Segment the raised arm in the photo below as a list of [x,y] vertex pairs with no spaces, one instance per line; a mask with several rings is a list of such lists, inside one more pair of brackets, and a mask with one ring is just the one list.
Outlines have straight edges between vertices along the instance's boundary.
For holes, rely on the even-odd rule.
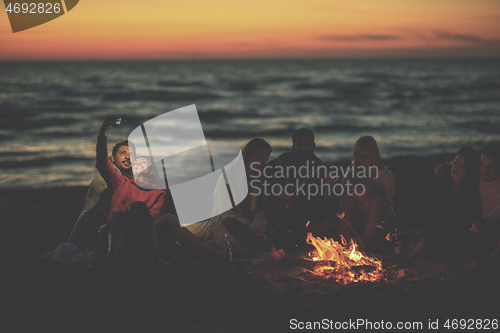
[[106,131],[109,126],[111,118],[106,118],[103,123],[100,129],[99,134],[97,138],[96,153],[96,167],[99,172],[103,178],[106,182],[109,188],[116,189],[120,184],[123,180],[124,177],[119,174],[118,173],[108,157],[107,144],[107,138],[105,134]]

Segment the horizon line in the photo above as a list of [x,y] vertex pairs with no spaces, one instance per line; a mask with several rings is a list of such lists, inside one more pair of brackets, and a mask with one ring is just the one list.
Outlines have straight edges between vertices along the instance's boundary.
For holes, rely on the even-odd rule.
[[190,57],[182,58],[106,58],[72,59],[63,58],[45,59],[0,59],[0,63],[16,63],[39,62],[157,62],[170,61],[174,62],[181,61],[273,61],[275,60],[306,61],[337,60],[500,60],[500,56],[417,56],[413,57],[407,56],[392,57],[392,56],[385,57],[379,56],[373,57],[266,57],[244,58],[188,58]]

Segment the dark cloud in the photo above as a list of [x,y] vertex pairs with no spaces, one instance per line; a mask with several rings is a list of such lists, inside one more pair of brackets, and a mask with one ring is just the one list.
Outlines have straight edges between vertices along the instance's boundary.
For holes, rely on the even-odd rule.
[[358,34],[356,35],[328,35],[316,37],[320,40],[331,41],[352,41],[356,42],[369,41],[385,41],[398,40],[402,38],[397,35],[374,34]]
[[[424,40],[428,42],[451,41],[473,44],[477,44],[487,42],[487,40],[476,35],[456,33],[439,30],[435,30],[428,34],[412,33],[407,37],[415,37]],[[378,41],[382,42],[385,41],[400,40],[404,38],[400,35],[386,34],[367,34],[345,35],[332,35],[317,36],[317,39],[327,41],[361,42],[370,41]]]
[[486,41],[482,38],[474,35],[463,34],[451,33],[444,31],[434,31],[434,37],[441,40],[446,40],[463,42],[468,43],[480,43]]
[[190,58],[195,58],[204,57],[208,55],[207,53],[203,52],[198,52],[195,51],[191,52],[178,52],[168,53],[173,55],[180,56]]
[[211,58],[214,56],[209,53],[194,51],[184,52],[180,51],[173,51],[157,50],[159,51],[146,52],[144,53],[146,57],[146,58],[151,56],[155,58],[172,58],[193,59],[207,58]]

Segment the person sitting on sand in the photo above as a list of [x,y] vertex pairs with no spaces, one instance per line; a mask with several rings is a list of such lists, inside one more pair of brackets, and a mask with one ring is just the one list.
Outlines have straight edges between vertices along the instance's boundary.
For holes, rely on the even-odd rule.
[[[320,170],[325,177],[326,164],[313,153],[316,147],[314,133],[306,128],[301,128],[292,133],[292,151],[283,153],[269,163],[266,167],[274,171],[267,174],[276,175],[270,179],[272,183],[271,189],[277,187],[282,191],[268,193],[268,207],[270,238],[278,245],[287,251],[294,250],[300,250],[305,243],[308,221],[309,223],[309,230],[322,227],[327,215],[328,205],[323,194],[319,191],[313,193],[307,190],[312,185],[316,185],[318,189],[322,189],[322,185],[330,180],[323,180]],[[280,170],[284,170],[284,177],[280,174]]]
[[465,146],[458,150],[456,155],[447,171],[440,176],[433,175],[425,185],[417,207],[417,218],[420,222],[417,233],[419,238],[414,248],[403,262],[408,262],[420,257],[430,250],[435,258],[446,261],[461,260],[465,259],[466,251],[471,251],[469,230],[472,223],[480,215],[479,204],[479,154],[472,148]]
[[108,218],[108,223],[100,228],[97,243],[98,257],[106,256],[106,261],[116,262],[121,259],[138,256],[140,260],[147,256],[156,264],[161,264],[155,230],[153,222],[161,216],[166,195],[164,191],[159,189],[144,190],[144,188],[152,186],[158,178],[152,168],[144,168],[150,164],[147,157],[136,158],[132,164],[133,173],[138,175],[137,179],[131,179],[119,173],[107,157],[107,138],[105,133],[110,124],[110,118],[106,118],[101,127],[98,137],[96,149],[96,167],[109,188],[113,190]]
[[[500,260],[500,142],[489,142],[482,151],[480,162],[480,183],[479,188],[481,200],[481,218],[473,223],[472,231],[483,231],[482,243],[484,244],[491,258],[496,260]],[[487,248],[492,246],[493,250]],[[435,171],[440,173],[440,170]]]
[[371,136],[362,136],[356,142],[354,146],[352,158],[352,165],[343,181],[344,186],[349,180],[353,185],[353,190],[350,194],[345,190],[341,199],[341,207],[340,209],[344,216],[340,225],[340,234],[347,240],[351,239],[354,230],[355,235],[359,237],[360,246],[369,249],[373,244],[377,226],[382,221],[392,214],[394,214],[392,201],[394,192],[394,177],[392,173],[382,162],[376,140]]
[[[156,222],[159,237],[160,245],[172,242],[172,237],[180,243],[194,245],[199,248],[203,247],[193,240],[193,236],[200,242],[213,249],[208,251],[204,250],[202,255],[215,254],[221,259],[223,255],[222,250],[229,239],[235,257],[262,259],[268,261],[281,260],[284,255],[283,250],[271,249],[261,235],[266,232],[267,224],[259,197],[249,194],[238,206],[224,213],[205,221],[181,227],[177,218],[172,215],[165,216]],[[268,159],[271,149],[268,143],[262,139],[257,138],[250,141],[242,151],[247,173],[251,162],[254,167],[259,167]],[[236,239],[231,232],[225,228],[224,223],[237,235]],[[222,185],[226,186],[225,181],[221,177]],[[212,248],[207,243],[213,244]]]
[[[98,228],[107,223],[112,192],[108,187],[102,176],[98,175],[91,182],[88,190],[83,208],[80,215],[75,223],[67,242],[83,248],[94,247]],[[135,148],[133,144],[127,140],[117,143],[114,147],[110,158],[114,167],[118,173],[132,180],[134,179],[132,168],[132,164],[135,158]]]
[[262,190],[258,187],[259,179],[254,177],[255,171],[261,170],[265,163],[268,159],[272,151],[271,147],[264,139],[258,138],[254,138],[247,143],[242,152],[248,184],[249,192],[245,199],[234,208],[214,218],[219,222],[245,247],[256,252],[268,252],[272,247],[264,237],[266,237],[268,227],[265,206],[265,197],[262,193]]

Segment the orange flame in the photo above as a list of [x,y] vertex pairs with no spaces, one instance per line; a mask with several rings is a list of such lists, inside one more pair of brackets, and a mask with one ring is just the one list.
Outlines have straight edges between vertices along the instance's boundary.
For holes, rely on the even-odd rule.
[[381,280],[384,274],[381,261],[376,258],[366,256],[357,250],[357,245],[352,239],[349,247],[344,238],[341,244],[332,239],[315,237],[308,233],[306,242],[313,245],[316,249],[309,254],[312,261],[327,261],[327,263],[321,263],[311,272],[316,275],[334,279],[337,282],[343,284],[354,282],[368,281],[372,282]]

